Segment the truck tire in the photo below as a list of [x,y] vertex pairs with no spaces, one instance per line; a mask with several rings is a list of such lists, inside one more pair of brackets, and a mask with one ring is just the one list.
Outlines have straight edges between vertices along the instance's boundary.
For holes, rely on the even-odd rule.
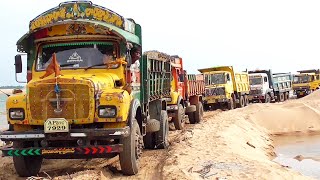
[[123,150],[119,155],[121,169],[123,174],[126,175],[134,175],[138,173],[139,168],[138,161],[142,153],[143,145],[143,140],[137,120],[134,120],[132,128],[129,136],[120,139],[120,143],[123,144]]
[[179,104],[178,106],[178,110],[175,113],[175,117],[172,118],[175,126],[176,131],[177,130],[182,130],[184,127],[185,123],[184,116],[185,114],[184,109],[182,105],[183,104]]
[[156,132],[160,130],[160,124],[158,120],[154,119],[150,119],[148,120],[146,126],[147,124],[146,129],[147,133],[152,132]]
[[280,93],[279,97],[280,95],[280,102],[283,102],[285,100],[285,96],[284,93]]
[[160,130],[154,134],[156,134],[156,147],[159,149],[167,149],[169,146],[168,135],[169,137],[169,125],[167,112],[164,110],[161,111],[160,124]]
[[203,115],[203,106],[201,102],[197,102],[199,103],[196,105],[196,111],[194,112],[195,116],[194,114],[195,122],[196,123],[200,123],[202,121]]
[[194,105],[189,105],[191,106],[187,106],[186,109],[185,113],[188,114],[188,113],[192,113],[196,111],[196,106]]
[[249,100],[247,95],[245,95],[244,98],[245,104],[243,105],[248,106],[249,104]]
[[147,134],[143,137],[144,139],[144,147],[147,149],[154,149],[156,145],[155,138],[155,133],[145,133]]
[[271,102],[271,98],[269,94],[266,94],[265,99],[265,103],[270,103]]
[[[13,161],[15,169],[17,173],[20,177],[26,177],[35,176],[39,173],[42,163],[43,157],[41,156],[13,156]],[[22,142],[13,142],[13,147],[16,148],[25,148],[24,143]]]
[[244,98],[241,94],[239,101],[239,108],[245,107],[244,106]]
[[234,108],[235,104],[233,98],[231,98],[228,103],[228,109],[231,110],[235,108],[235,106]]
[[196,123],[195,120],[195,112],[190,112],[192,113],[187,113],[190,125],[191,124],[195,124]]
[[289,92],[286,92],[285,95],[285,100],[288,100],[289,98]]

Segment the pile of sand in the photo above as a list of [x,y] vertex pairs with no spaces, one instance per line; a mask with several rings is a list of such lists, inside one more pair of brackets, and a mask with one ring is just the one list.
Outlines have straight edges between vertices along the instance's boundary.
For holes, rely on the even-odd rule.
[[[249,120],[262,126],[269,130],[269,133],[278,135],[285,134],[308,133],[315,133],[320,132],[320,91],[315,91],[315,92],[303,98],[295,100],[288,101],[283,103],[275,104],[271,104],[265,105],[263,109],[262,109],[256,113],[252,114],[248,117]],[[254,105],[248,108],[255,108],[260,105]]]
[[177,141],[169,152],[168,158],[165,163],[163,170],[163,175],[164,179],[245,179],[309,179],[272,161],[275,155],[273,149],[273,142],[266,129],[247,120],[251,115],[257,113],[262,109],[264,105],[259,104],[254,107],[249,107],[220,113],[212,118],[207,118],[206,122],[197,125],[191,130],[184,132],[183,136],[187,138]]

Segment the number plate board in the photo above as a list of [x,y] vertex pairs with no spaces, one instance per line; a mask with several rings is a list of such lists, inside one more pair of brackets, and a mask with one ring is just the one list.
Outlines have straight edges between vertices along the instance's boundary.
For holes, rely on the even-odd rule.
[[46,133],[50,133],[65,132],[69,132],[69,125],[67,120],[63,118],[49,118],[51,119],[47,119],[44,124],[44,132]]

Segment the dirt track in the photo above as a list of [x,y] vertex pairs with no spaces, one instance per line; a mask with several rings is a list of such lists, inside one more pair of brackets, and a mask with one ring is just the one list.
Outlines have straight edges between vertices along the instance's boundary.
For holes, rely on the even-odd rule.
[[[186,133],[193,129],[194,125],[187,125],[185,130],[181,131],[170,131],[170,142],[172,146],[167,150],[145,150],[140,161],[140,166],[141,168],[138,175],[130,177],[123,176],[120,171],[120,166],[118,161],[118,157],[113,158],[108,160],[102,159],[80,160],[44,160],[43,166],[39,175],[43,179],[48,179],[52,178],[57,179],[68,179],[72,178],[81,179],[111,179],[109,178],[118,179],[164,179],[163,174],[163,167],[168,156],[168,152],[179,142],[185,140]],[[16,175],[12,161],[12,158],[8,157],[0,157],[0,169],[6,169],[6,171],[0,171],[0,179],[26,179],[24,178],[20,178]],[[218,113],[218,111],[214,112],[205,113],[205,122],[209,118]]]

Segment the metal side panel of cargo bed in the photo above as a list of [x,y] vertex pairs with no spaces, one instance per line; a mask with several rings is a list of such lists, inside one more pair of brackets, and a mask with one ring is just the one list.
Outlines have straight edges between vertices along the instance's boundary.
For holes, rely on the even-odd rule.
[[142,86],[141,92],[142,98],[142,102],[146,103],[152,101],[162,98],[169,98],[170,96],[171,82],[171,76],[170,56],[164,53],[163,53],[156,51],[148,51],[143,54],[141,66],[142,74],[141,72]]
[[204,94],[205,90],[205,87],[203,75],[188,74],[187,76],[188,80],[188,91],[187,93],[189,97],[191,96],[200,95]]
[[292,88],[292,77],[291,73],[275,73],[277,74],[273,74],[273,83],[274,91],[277,92],[283,92],[290,91]]

